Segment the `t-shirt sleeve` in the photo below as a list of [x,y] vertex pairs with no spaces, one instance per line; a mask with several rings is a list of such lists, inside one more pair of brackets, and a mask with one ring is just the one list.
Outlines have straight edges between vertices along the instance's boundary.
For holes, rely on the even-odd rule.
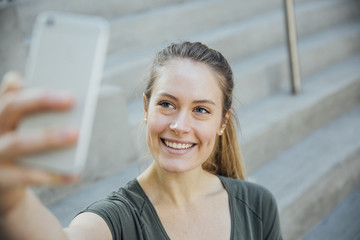
[[275,199],[272,193],[266,189],[264,189],[262,194],[263,202],[262,212],[263,218],[263,231],[264,239],[267,240],[282,240],[281,228],[280,227],[279,214],[277,204]]
[[143,225],[140,213],[134,205],[130,202],[128,197],[124,197],[125,193],[114,192],[104,199],[96,202],[92,204],[87,207],[80,213],[85,212],[91,212],[96,214],[103,218],[106,223],[111,231],[113,240],[134,239],[140,239],[141,233],[142,235]]
[[104,199],[96,202],[90,205],[83,210],[78,214],[80,214],[84,212],[91,212],[96,214],[103,218],[106,223],[108,226],[112,234],[112,239],[115,240],[119,240],[123,238],[121,238],[122,230],[122,225],[120,220],[123,219],[123,215],[125,214],[123,209],[113,202],[108,199]]

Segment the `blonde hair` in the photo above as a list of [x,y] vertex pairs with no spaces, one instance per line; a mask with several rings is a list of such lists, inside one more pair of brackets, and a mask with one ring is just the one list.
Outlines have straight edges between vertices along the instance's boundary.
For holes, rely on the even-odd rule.
[[223,96],[223,106],[222,108],[223,118],[224,122],[226,114],[231,110],[228,118],[226,127],[222,135],[216,137],[216,140],[214,148],[209,158],[202,165],[203,169],[215,174],[237,179],[246,179],[246,174],[237,137],[235,123],[238,123],[237,119],[231,108],[232,104],[232,95],[234,84],[232,71],[230,65],[221,53],[199,42],[183,42],[179,43],[174,43],[159,52],[153,62],[146,88],[144,92],[145,98],[145,104],[147,108],[151,97],[153,85],[158,77],[158,68],[166,65],[171,59],[182,58],[189,59],[193,61],[203,63],[210,67],[218,76],[219,81]]

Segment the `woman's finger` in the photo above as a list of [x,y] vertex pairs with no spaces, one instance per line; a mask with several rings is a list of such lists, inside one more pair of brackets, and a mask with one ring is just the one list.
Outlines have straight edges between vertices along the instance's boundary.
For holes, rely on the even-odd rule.
[[28,132],[13,132],[4,134],[0,139],[0,162],[5,161],[9,159],[15,159],[22,156],[33,154],[48,150],[52,150],[72,146],[76,143],[78,136],[78,131],[73,128],[63,128],[61,129],[50,129]]
[[0,103],[0,134],[4,133],[8,131],[13,131],[18,125],[22,118],[28,115],[36,113],[43,111],[63,111],[71,108],[74,104],[74,99],[73,95],[67,92],[63,91],[56,91],[34,90],[28,90],[26,91],[10,92],[2,96]]
[[11,71],[12,72],[7,72],[4,76],[1,82],[0,91],[0,96],[1,96],[8,92],[13,91],[19,90],[23,88],[23,80],[21,75],[17,72]]
[[37,169],[25,168],[20,168],[16,166],[12,165],[8,165],[6,166],[0,166],[0,190],[4,190],[16,187],[16,186],[35,185],[43,185],[66,184],[73,183],[79,180],[79,175],[66,176],[48,172]]

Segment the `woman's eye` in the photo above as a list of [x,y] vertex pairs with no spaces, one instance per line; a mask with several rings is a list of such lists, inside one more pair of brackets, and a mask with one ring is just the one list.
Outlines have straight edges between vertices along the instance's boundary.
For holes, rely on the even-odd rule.
[[202,107],[197,107],[196,109],[195,107],[195,112],[203,114],[208,113],[210,113],[206,108]]
[[166,101],[163,101],[159,103],[159,105],[165,108],[174,108],[174,107],[171,103]]

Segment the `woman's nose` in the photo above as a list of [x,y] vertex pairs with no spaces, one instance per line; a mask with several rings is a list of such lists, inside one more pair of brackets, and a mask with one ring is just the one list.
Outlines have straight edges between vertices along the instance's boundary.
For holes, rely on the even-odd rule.
[[173,120],[170,125],[170,130],[174,131],[176,135],[180,135],[184,133],[186,133],[190,131],[189,116],[188,117],[186,113],[179,113]]

